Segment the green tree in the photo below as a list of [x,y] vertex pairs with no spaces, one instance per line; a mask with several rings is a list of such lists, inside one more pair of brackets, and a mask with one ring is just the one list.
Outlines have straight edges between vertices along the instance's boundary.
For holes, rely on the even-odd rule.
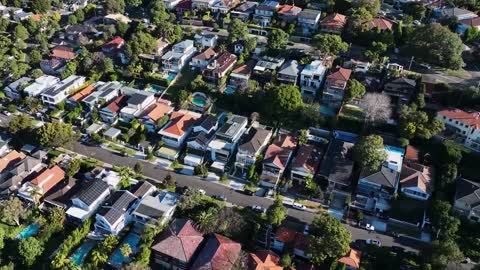
[[308,140],[308,130],[304,129],[301,129],[299,132],[298,140],[298,144],[299,146],[303,146],[303,145],[307,144]]
[[249,37],[245,39],[244,45],[244,49],[249,53],[253,52],[257,46],[257,38],[255,37]]
[[80,169],[82,162],[80,159],[73,159],[70,164],[66,172],[66,174],[67,176],[72,177],[76,174],[77,174]]
[[155,24],[160,24],[164,23],[168,21],[170,17],[170,15],[167,11],[164,1],[160,0],[155,0],[152,5],[151,11],[152,21]]
[[290,254],[286,253],[283,255],[282,256],[280,260],[280,266],[281,266],[285,268],[287,268],[291,266],[292,264],[292,259]]
[[65,69],[60,75],[61,78],[64,79],[72,75],[76,74],[77,68],[77,63],[75,61],[71,61],[69,62],[68,62]]
[[460,224],[459,220],[451,215],[451,206],[449,202],[439,200],[435,200],[433,203],[430,215],[431,224],[436,234],[437,239],[451,239],[457,232]]
[[131,182],[130,179],[133,174],[133,172],[131,168],[127,166],[122,166],[121,168],[120,166],[118,173],[120,177],[120,180],[119,185],[121,189],[127,189],[131,186]]
[[464,42],[469,44],[473,42],[479,38],[480,37],[480,33],[478,29],[479,28],[474,27],[470,27],[466,29],[463,35],[463,38]]
[[28,54],[29,62],[32,64],[39,64],[42,59],[42,54],[37,50],[33,50]]
[[205,178],[206,177],[208,176],[208,170],[206,166],[202,164],[199,165],[194,168],[194,172],[196,176],[197,175]]
[[14,29],[13,35],[14,35],[15,40],[25,40],[29,38],[29,34],[27,30],[23,25],[19,24],[17,24]]
[[67,20],[68,25],[74,25],[78,23],[78,21],[77,17],[73,14],[72,14],[68,16],[68,22]]
[[399,126],[399,132],[401,136],[410,139],[417,137],[424,139],[430,139],[434,135],[445,129],[444,123],[435,118],[431,118],[424,112],[416,109],[416,106],[411,106],[409,107],[405,106],[401,108]]
[[428,251],[423,257],[428,259],[431,263],[433,269],[445,269],[449,263],[460,263],[463,258],[463,254],[462,253],[457,245],[453,239],[449,239],[442,241],[433,241]]
[[404,13],[409,15],[413,17],[415,20],[419,20],[421,21],[425,16],[426,11],[426,7],[421,4],[413,2],[408,2],[410,3],[406,3],[403,8]]
[[265,107],[266,111],[265,114],[273,114],[272,117],[279,119],[285,119],[292,115],[295,112],[299,110],[303,105],[301,94],[297,87],[292,85],[280,85],[267,92],[267,103]]
[[84,9],[77,9],[74,14],[78,22],[83,22],[85,19],[85,14],[83,10]]
[[137,7],[141,5],[142,5],[143,1],[144,0],[127,0],[125,1],[126,5],[130,6]]
[[42,243],[34,237],[28,237],[30,238],[25,238],[20,240],[18,247],[18,253],[22,260],[22,262],[25,266],[30,267],[34,264],[37,259],[43,252],[44,248]]
[[148,33],[145,33],[141,32],[139,33],[135,33],[128,42],[127,45],[127,51],[129,51],[130,55],[136,55],[144,53],[150,53],[156,46],[156,39]]
[[313,37],[313,43],[320,51],[322,53],[334,55],[337,55],[348,50],[348,44],[342,41],[341,37],[339,35],[327,34],[318,34]]
[[134,166],[134,172],[140,174],[143,172],[143,164],[139,161],[137,161]]
[[229,28],[228,43],[231,44],[244,39],[248,36],[248,30],[247,26],[244,22],[237,18],[234,18],[229,26]]
[[35,1],[31,1],[32,8],[35,13],[43,14],[50,10],[51,8],[50,0],[33,0]]
[[381,3],[380,2],[379,0],[358,0],[352,2],[352,8],[357,9],[364,9],[367,11],[368,11],[371,16],[376,16],[380,8]]
[[463,61],[461,55],[463,51],[463,42],[457,34],[451,32],[448,28],[437,23],[432,23],[420,27],[416,27],[415,29],[408,39],[409,52],[418,58],[424,61],[444,67],[453,69],[457,69],[461,68]]
[[107,14],[118,13],[124,13],[125,5],[125,1],[123,0],[106,0],[105,3],[105,10]]
[[286,217],[287,213],[287,209],[286,208],[283,204],[283,199],[279,196],[278,195],[275,199],[274,203],[267,209],[266,213],[267,219],[270,224],[275,225],[277,226],[281,224]]
[[160,128],[164,126],[169,120],[169,116],[167,115],[165,115],[157,121],[157,127]]
[[284,47],[287,43],[289,39],[289,35],[285,31],[276,28],[271,31],[269,36],[268,39],[268,47],[272,49],[280,49]]
[[37,68],[38,69],[33,69],[30,74],[30,78],[31,77],[34,79],[36,79],[44,75],[43,71],[41,69]]
[[43,146],[52,147],[57,147],[64,146],[69,144],[76,138],[76,134],[73,132],[72,125],[60,122],[53,122],[51,123],[47,123],[38,129],[37,134],[38,140]]
[[357,80],[355,79],[351,79],[347,82],[347,86],[345,96],[345,102],[349,102],[355,98],[359,98],[363,96],[366,92],[366,89],[364,85]]
[[364,56],[368,58],[370,61],[377,62],[382,62],[383,57],[386,52],[388,48],[387,44],[380,42],[373,41],[369,49],[364,52]]
[[322,213],[317,215],[311,225],[310,232],[309,250],[312,255],[312,261],[316,264],[321,264],[327,259],[336,259],[347,253],[350,248],[349,244],[352,240],[350,232],[334,217],[327,213]]
[[132,250],[129,244],[128,243],[124,243],[120,248],[121,253],[123,257],[127,258],[132,254]]
[[176,185],[176,183],[175,176],[169,173],[165,176],[164,181],[165,185],[169,188],[175,187]]
[[453,184],[454,184],[457,178],[458,171],[457,166],[456,164],[452,163],[448,163],[441,166],[440,171],[440,176],[439,174],[438,179],[439,181],[438,186],[445,190]]
[[27,115],[23,113],[22,113],[12,117],[9,124],[8,129],[9,132],[15,135],[16,134],[21,131],[24,131],[29,129],[32,128],[33,122],[31,118]]
[[387,158],[387,154],[384,149],[383,140],[381,136],[375,135],[368,135],[370,136],[361,137],[359,141],[355,145],[353,148],[353,156],[355,160],[359,163],[361,167],[370,170],[377,170],[380,166]]
[[27,212],[22,203],[17,197],[13,197],[15,198],[11,198],[8,200],[3,202],[0,208],[0,220],[5,223],[9,225],[14,225],[19,226],[20,224],[20,220],[24,218],[26,218]]

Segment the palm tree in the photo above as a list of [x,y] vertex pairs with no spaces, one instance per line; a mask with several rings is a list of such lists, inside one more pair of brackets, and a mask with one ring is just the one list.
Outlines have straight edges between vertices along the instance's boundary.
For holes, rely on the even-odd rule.
[[199,230],[205,233],[210,233],[212,230],[213,232],[212,227],[215,217],[215,213],[212,210],[214,209],[208,209],[210,210],[202,211],[197,217],[197,226]]
[[223,44],[221,44],[218,46],[219,50],[220,53],[224,53],[226,50],[226,45],[222,43]]
[[34,186],[30,189],[29,194],[30,196],[36,204],[38,204],[40,199],[43,194],[42,189],[38,186]]
[[38,98],[34,98],[32,99],[31,99],[28,105],[28,109],[31,114],[36,113],[42,109],[44,107]]

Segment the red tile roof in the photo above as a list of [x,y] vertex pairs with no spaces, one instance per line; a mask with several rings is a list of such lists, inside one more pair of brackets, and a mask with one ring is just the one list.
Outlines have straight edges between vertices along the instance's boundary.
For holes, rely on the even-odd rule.
[[469,126],[473,127],[477,129],[480,128],[480,112],[477,112],[469,113],[459,109],[454,109],[450,110],[443,110],[438,112],[439,115],[445,116],[453,120],[456,120],[465,124]]
[[147,115],[150,120],[155,122],[162,118],[163,116],[168,114],[172,112],[174,108],[164,103],[158,102],[152,105],[145,111],[149,112],[145,114]]
[[282,5],[278,11],[279,14],[284,15],[288,15],[295,16],[299,14],[302,10],[301,8],[293,5]]
[[358,268],[360,267],[361,257],[361,252],[357,250],[353,249],[349,249],[351,250],[347,253],[347,255],[339,259],[338,262],[342,263],[349,266],[356,268]]
[[75,101],[80,101],[84,98],[92,93],[97,89],[91,85],[90,85],[85,88],[71,96],[70,98],[74,100]]
[[321,22],[322,27],[344,27],[346,23],[346,16],[338,13],[334,13],[325,17]]
[[52,53],[53,57],[59,58],[67,60],[71,60],[75,58],[76,57],[76,53],[75,53],[73,48],[61,45],[58,46],[52,49]]
[[29,19],[32,19],[34,21],[39,22],[41,20],[42,16],[41,14],[35,14],[29,17]]
[[233,241],[228,238],[218,234],[215,234],[209,238],[207,242],[203,247],[192,266],[191,269],[196,270],[206,269],[213,270],[228,270],[232,269],[240,254],[241,250],[241,245],[238,243]]
[[13,150],[0,159],[0,172],[2,172],[6,169],[12,166],[18,162],[22,160],[26,157],[22,152],[18,152],[15,150]]
[[103,45],[106,46],[121,46],[125,42],[123,38],[119,37],[117,37],[113,39],[105,44]]
[[378,18],[373,18],[371,21],[367,22],[367,24],[370,29],[374,28],[378,28],[382,30],[392,30],[393,24],[392,22],[386,19],[376,17]]
[[277,231],[275,235],[275,240],[280,241],[284,243],[290,243],[294,241],[296,236],[297,232],[291,229],[284,227],[280,227]]
[[296,146],[296,142],[292,136],[285,134],[280,134],[275,140],[267,149],[265,155],[264,162],[268,163],[272,163],[281,169],[285,169],[288,161],[289,156]]
[[251,270],[283,270],[283,267],[279,265],[280,258],[273,252],[269,250],[260,250],[262,251],[258,251],[255,253],[249,253],[249,262],[248,269]]
[[472,27],[479,27],[480,25],[480,17],[474,17],[476,18],[472,18],[460,20],[459,21],[460,24],[464,24],[469,26]]
[[431,167],[419,164],[414,163],[409,165],[403,165],[400,178],[400,183],[402,188],[409,187],[416,187],[428,194],[431,194],[433,191],[433,179],[434,169]]
[[111,112],[116,113],[122,109],[127,104],[128,96],[123,95],[118,97],[106,106],[105,108],[109,109]]
[[352,72],[352,70],[351,69],[347,69],[340,67],[339,68],[328,76],[328,80],[329,79],[340,81],[348,81]]
[[194,227],[193,221],[185,219],[175,219],[170,225],[160,236],[157,242],[150,248],[155,252],[157,252],[187,263],[189,262],[204,239],[203,235]]
[[298,149],[297,153],[292,162],[292,169],[299,168],[303,168],[309,172],[314,175],[321,161],[323,154],[323,150],[319,147],[311,145],[303,145]]
[[210,47],[208,48],[194,57],[194,59],[205,60],[209,60],[216,56],[216,51],[211,48]]
[[59,166],[55,166],[53,167],[45,170],[30,182],[33,185],[40,187],[44,193],[48,192],[49,190],[62,181],[65,177],[65,173]]
[[249,60],[248,62],[241,64],[236,67],[232,70],[231,74],[238,74],[247,76],[251,74],[255,65],[255,61],[253,60]]
[[419,160],[419,152],[417,148],[413,146],[409,145],[406,147],[405,160],[414,162],[418,162]]
[[198,117],[189,113],[177,112],[172,112],[170,119],[171,123],[168,127],[161,131],[161,133],[166,133],[178,136],[179,137],[183,136],[183,135],[195,122],[198,118]]

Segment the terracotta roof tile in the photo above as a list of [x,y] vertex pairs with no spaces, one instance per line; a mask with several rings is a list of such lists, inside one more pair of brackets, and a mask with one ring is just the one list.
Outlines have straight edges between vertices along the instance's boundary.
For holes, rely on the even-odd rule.
[[349,249],[351,250],[347,253],[347,255],[339,259],[338,262],[342,263],[355,268],[359,268],[360,267],[361,259],[361,252],[357,250],[353,249]]
[[268,147],[265,154],[264,162],[271,163],[275,164],[278,168],[285,169],[288,161],[289,156],[296,146],[296,142],[292,136],[284,134],[280,134],[275,140],[273,144]]
[[299,168],[303,168],[308,171],[313,175],[315,174],[323,156],[324,152],[322,148],[311,145],[303,145],[298,149],[297,153],[292,162],[292,169]]
[[161,131],[161,133],[165,133],[175,135],[181,137],[195,122],[198,118],[198,117],[189,113],[177,112],[173,112],[171,115],[170,119],[171,123],[168,127]]
[[27,156],[21,152],[16,152],[18,151],[13,150],[0,159],[0,172],[2,172],[6,169],[10,167],[18,162],[22,160]]
[[241,245],[238,243],[233,241],[228,238],[218,234],[214,234],[214,235],[210,237],[198,255],[197,258],[191,268],[195,270],[205,269],[216,270],[230,270],[234,265],[240,254],[241,250]]
[[33,185],[40,187],[44,193],[48,192],[49,190],[62,181],[65,177],[65,172],[58,166],[54,166],[54,167],[47,169],[46,169],[30,182]]
[[89,95],[97,89],[91,85],[90,85],[85,88],[71,96],[70,98],[74,100],[75,101],[80,101],[84,98]]
[[154,104],[150,106],[151,107],[147,109],[148,113],[146,113],[146,114],[150,120],[155,122],[162,118],[163,116],[168,114],[172,112],[174,108],[166,104],[161,102],[158,102]]
[[374,28],[378,28],[382,30],[392,30],[393,24],[392,22],[386,19],[376,17],[378,18],[373,18],[371,21],[367,22],[368,26],[370,29]]
[[208,48],[202,52],[195,56],[194,55],[194,59],[203,60],[209,60],[215,57],[217,53],[213,49],[209,47],[210,48]]
[[67,60],[71,60],[75,58],[77,54],[75,53],[73,48],[61,45],[58,46],[52,49],[52,53],[53,57],[59,58]]
[[111,112],[115,113],[121,110],[127,104],[128,96],[123,95],[118,97],[106,106],[105,108],[109,109]]
[[441,115],[451,119],[456,120],[474,128],[480,128],[480,112],[477,112],[469,113],[459,109],[453,109],[449,110],[442,110],[437,113]]
[[420,161],[419,160],[419,152],[417,148],[413,146],[409,145],[406,147],[405,160],[416,162]]
[[329,75],[328,74],[328,79],[344,81],[348,81],[352,72],[352,70],[351,69],[347,69],[340,67]]
[[459,21],[460,24],[464,24],[469,26],[472,27],[476,27],[480,26],[480,17],[474,17],[476,18],[472,18],[460,20]]
[[279,264],[280,258],[273,252],[269,250],[260,250],[262,251],[258,251],[255,253],[249,253],[249,259],[250,257],[248,269],[251,270],[283,270],[283,267],[279,266]]
[[321,22],[321,25],[324,27],[334,27],[332,26],[342,27],[345,25],[347,20],[345,15],[339,14],[340,13],[335,13],[325,17]]
[[295,241],[295,239],[297,232],[285,227],[280,227],[277,231],[275,235],[275,239],[284,243],[290,243],[294,241]]
[[426,166],[419,164],[414,163],[409,165],[410,166],[404,165],[402,168],[400,179],[400,183],[402,187],[417,187],[425,193],[430,194],[433,192],[433,178],[434,170],[432,167]]

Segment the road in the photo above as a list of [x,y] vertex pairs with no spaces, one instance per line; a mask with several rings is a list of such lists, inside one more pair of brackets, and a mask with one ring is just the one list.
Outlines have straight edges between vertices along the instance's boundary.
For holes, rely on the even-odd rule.
[[[272,199],[268,198],[253,196],[249,196],[222,185],[200,179],[199,177],[176,174],[175,178],[178,186],[187,186],[193,188],[205,190],[207,195],[224,195],[230,203],[244,207],[254,205],[258,205],[267,208],[273,203]],[[88,146],[84,145],[79,142],[74,142],[70,148],[73,151],[82,155],[94,158],[106,163],[113,164],[119,166],[128,166],[132,167],[140,160],[130,157],[125,157],[102,148],[93,146]],[[369,232],[360,228],[344,225],[351,232],[353,240],[359,240],[372,238],[380,240],[383,246],[390,246],[394,245],[402,247],[409,251],[417,251],[420,243],[413,241],[406,242],[400,238],[394,238],[390,236],[374,232]],[[163,169],[149,162],[139,161],[143,163],[143,174],[152,179],[158,181],[162,181],[167,174],[172,172]],[[315,213],[288,208],[288,218],[293,221],[311,223],[315,217]]]

